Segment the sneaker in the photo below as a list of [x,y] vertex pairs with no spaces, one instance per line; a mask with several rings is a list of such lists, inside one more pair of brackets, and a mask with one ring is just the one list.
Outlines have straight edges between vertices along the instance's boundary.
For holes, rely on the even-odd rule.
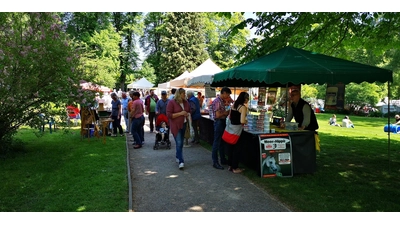
[[125,136],[123,135],[125,134],[120,134],[121,137]]
[[118,135],[114,134],[111,134],[112,137],[116,137]]
[[214,168],[223,170],[225,168],[223,167],[219,164],[218,163],[214,163],[213,166]]
[[179,169],[183,169],[184,167],[184,163],[180,163],[179,165]]
[[191,145],[185,145],[187,144],[183,145],[183,147],[191,147]]

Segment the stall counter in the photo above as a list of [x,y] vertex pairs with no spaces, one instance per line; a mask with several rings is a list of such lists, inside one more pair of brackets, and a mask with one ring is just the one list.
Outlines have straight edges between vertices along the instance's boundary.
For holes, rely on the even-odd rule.
[[[291,139],[292,144],[293,164],[293,174],[311,174],[316,172],[316,160],[315,137],[315,132],[311,131],[293,131],[287,130],[277,127],[274,125],[270,125],[271,129],[275,129],[275,133],[288,133]],[[243,142],[247,145],[241,149],[241,162],[248,167],[254,169],[260,176],[260,156],[260,144],[258,135],[266,134],[262,132],[242,131]],[[201,139],[212,145],[214,138],[214,121],[206,115],[203,115],[199,124],[200,138]]]

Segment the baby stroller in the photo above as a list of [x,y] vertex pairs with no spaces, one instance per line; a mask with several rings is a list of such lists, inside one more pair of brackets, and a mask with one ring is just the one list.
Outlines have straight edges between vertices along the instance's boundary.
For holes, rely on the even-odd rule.
[[[166,115],[164,114],[160,114],[157,116],[156,123],[156,132],[155,143],[153,149],[154,150],[159,149],[159,147],[166,147],[167,149],[171,149],[171,143],[169,139],[169,130],[168,119]],[[161,137],[165,136],[164,137],[164,138]]]

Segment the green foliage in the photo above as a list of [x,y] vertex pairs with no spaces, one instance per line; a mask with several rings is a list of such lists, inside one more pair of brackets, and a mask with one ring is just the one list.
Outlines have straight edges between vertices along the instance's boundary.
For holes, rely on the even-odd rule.
[[163,74],[161,82],[169,81],[180,75],[186,71],[192,71],[209,57],[205,50],[204,37],[204,33],[202,25],[202,16],[200,13],[182,12],[171,12],[166,14],[162,30],[163,36],[161,43],[163,50],[160,56],[160,68]]
[[318,91],[316,87],[309,85],[302,85],[301,90],[301,94],[302,98],[316,98],[317,96]]
[[0,104],[0,141],[7,135],[14,134],[21,125],[28,125],[38,128],[41,123],[39,112],[49,116],[54,116],[50,110],[50,104],[54,103],[56,107],[61,107],[74,102],[86,104],[94,98],[94,93],[82,90],[79,85],[79,81],[83,76],[82,66],[80,62],[80,51],[70,40],[62,29],[62,24],[57,14],[53,13],[0,13],[0,87],[0,94],[3,100]]
[[110,24],[110,13],[108,12],[67,12],[65,13],[61,13],[61,17],[66,26],[65,31],[74,38],[78,41],[88,42],[95,32],[99,32],[107,28]]
[[237,32],[230,32],[236,24],[240,23],[244,18],[242,13],[236,13],[229,14],[229,18],[224,16],[220,16],[221,13],[204,13],[205,18],[204,20],[205,40],[206,38],[207,51],[213,61],[223,69],[227,69],[232,68],[235,62],[235,58],[239,52],[246,44],[246,40],[250,35],[250,31],[246,29],[237,30]]
[[152,83],[155,83],[156,79],[155,73],[155,69],[146,61],[144,62],[143,63],[141,69],[134,73],[130,78],[130,82],[132,82],[136,79],[139,79],[144,77],[149,81]]
[[353,83],[348,84],[345,88],[345,104],[350,106],[351,110],[352,111],[358,107],[362,107],[366,105],[370,105],[374,106],[382,97],[382,93],[380,88],[375,84],[367,83],[368,82],[364,82],[358,85],[357,85]]
[[142,18],[142,13],[134,12],[129,12],[125,13],[119,12],[113,12],[113,24],[117,33],[121,35],[122,39],[119,43],[119,54],[120,68],[119,72],[118,77],[119,84],[115,85],[118,86],[119,85],[122,90],[125,90],[125,85],[127,74],[131,74],[138,67],[139,55],[136,50],[135,46],[136,42],[136,37],[143,34],[143,23],[141,22]]
[[144,52],[147,56],[145,61],[146,61],[154,68],[154,72],[156,76],[155,84],[162,83],[164,82],[165,78],[163,78],[163,74],[162,70],[160,66],[161,62],[161,53],[163,50],[161,43],[163,36],[163,26],[164,28],[163,22],[165,17],[165,13],[159,12],[150,12],[145,16],[144,23],[144,34],[140,37],[139,42]]
[[119,76],[120,63],[119,58],[120,51],[119,50],[119,43],[121,42],[121,38],[119,34],[114,31],[112,26],[110,24],[108,28],[99,32],[95,31],[89,39],[87,43],[81,43],[86,46],[86,49],[84,57],[85,70],[87,74],[96,74],[92,81],[97,84],[104,85],[110,87],[114,87],[116,81]]

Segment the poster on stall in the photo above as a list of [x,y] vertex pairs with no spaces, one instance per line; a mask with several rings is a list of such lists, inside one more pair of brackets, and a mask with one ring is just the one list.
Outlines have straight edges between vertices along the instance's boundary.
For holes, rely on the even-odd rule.
[[258,94],[258,106],[265,106],[266,89],[266,87],[259,87]]
[[270,88],[268,89],[267,100],[267,105],[271,105],[275,104],[276,100],[277,88]]
[[207,83],[205,86],[205,98],[215,98],[216,96],[216,92],[215,87],[210,87],[209,83],[208,85]]
[[337,83],[339,84],[333,85],[327,84],[325,99],[325,109],[333,109],[331,110],[343,109],[344,107],[344,101],[345,89],[345,85],[341,83]]
[[288,133],[272,133],[270,134],[265,134],[259,135],[260,151],[260,162],[261,174],[260,172],[262,178],[275,177],[293,177],[293,161],[291,140]]

